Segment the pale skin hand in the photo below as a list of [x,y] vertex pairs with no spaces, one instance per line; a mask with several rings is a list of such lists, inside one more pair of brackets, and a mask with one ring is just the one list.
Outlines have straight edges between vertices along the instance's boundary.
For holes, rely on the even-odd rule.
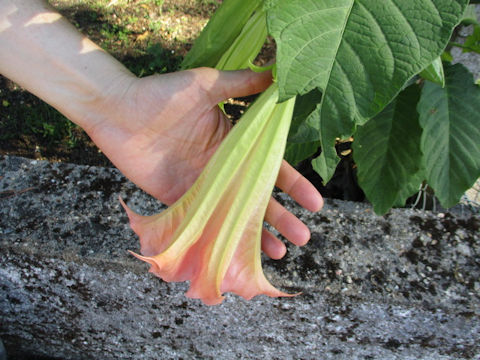
[[[42,2],[35,0],[4,0],[0,7],[0,72],[23,86],[61,111],[73,121],[84,128],[96,144],[125,175],[142,189],[166,204],[172,204],[191,186],[232,126],[216,104],[231,97],[245,96],[263,91],[271,82],[270,73],[256,74],[250,71],[225,72],[204,68],[138,79],[106,53],[80,34],[55,12]],[[291,166],[283,162],[276,185],[309,211],[319,211],[324,202],[317,190]],[[266,213],[266,220],[295,245],[304,245],[310,237],[309,228],[272,198]],[[265,230],[262,237],[262,248],[271,258],[280,258],[286,253],[285,244]]]
[[[114,120],[101,123],[89,131],[90,136],[120,170],[128,177],[146,191],[167,204],[171,204],[181,196],[193,183],[230,128],[230,123],[217,105],[221,101],[231,97],[248,95],[265,89],[270,83],[270,74],[259,75],[249,71],[231,72],[221,72],[211,69],[205,68],[134,80],[123,98],[116,99],[107,113],[112,114]],[[313,186],[292,167],[284,162],[276,185],[286,192],[307,209],[317,212],[322,204],[321,197]],[[274,200],[272,199],[265,219],[294,244],[303,245],[308,241],[310,234],[306,226]],[[285,245],[271,234],[265,231],[263,237],[263,249],[270,257],[279,258],[285,254]]]

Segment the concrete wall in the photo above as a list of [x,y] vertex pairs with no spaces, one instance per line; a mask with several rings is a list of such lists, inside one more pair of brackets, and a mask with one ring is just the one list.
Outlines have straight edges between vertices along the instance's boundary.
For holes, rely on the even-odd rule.
[[224,303],[213,308],[183,297],[188,285],[165,283],[146,272],[149,267],[127,254],[127,249],[138,250],[137,240],[117,199],[121,195],[131,207],[143,213],[157,212],[163,207],[123,178],[116,170],[4,157],[0,161],[0,335],[11,359],[32,359],[39,356],[63,359],[175,359],[185,358],[240,359],[480,359],[480,216],[464,207],[449,212],[433,213],[399,208],[382,217],[374,215],[369,205],[329,200],[321,213],[312,214],[305,212],[281,194],[277,197],[311,226],[313,240],[303,248],[289,247],[288,255],[281,261],[264,260],[264,269],[273,284],[287,291],[302,290],[303,294],[291,299],[258,297],[250,302],[229,294]]

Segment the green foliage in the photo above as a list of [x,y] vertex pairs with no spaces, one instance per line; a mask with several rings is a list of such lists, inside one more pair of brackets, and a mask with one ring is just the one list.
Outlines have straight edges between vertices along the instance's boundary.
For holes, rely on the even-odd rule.
[[20,134],[32,135],[48,145],[52,145],[62,143],[71,148],[77,146],[76,132],[77,126],[67,119],[56,110],[32,96],[28,96],[29,102],[24,104],[16,104],[11,106],[7,100],[2,101],[2,107],[10,107],[9,111],[4,116],[0,110],[0,140],[6,140],[18,138]]
[[288,140],[292,143],[302,143],[315,141],[319,139],[319,130],[318,123],[311,121],[310,114],[316,109],[319,98],[321,98],[321,92],[315,89],[304,95],[297,96],[293,117]]
[[244,0],[240,1],[234,0],[224,0],[222,4],[212,17],[192,48],[186,56],[181,66],[185,69],[203,66],[215,67],[223,55],[230,47],[241,32],[244,26],[248,21],[255,10],[262,4],[262,0]]
[[444,88],[445,84],[445,79],[444,70],[441,57],[439,57],[436,59],[420,73],[420,75],[423,79],[428,80],[437,84]]
[[421,146],[425,157],[426,175],[427,182],[435,191],[436,195],[444,206],[449,207],[457,203],[464,192],[469,189],[480,176],[480,114],[479,110],[480,98],[480,89],[473,81],[473,77],[466,68],[458,64],[445,67],[446,79],[445,89],[433,83],[426,83],[423,89],[421,99],[418,105],[418,109],[420,116],[420,123],[423,128]]
[[[354,137],[354,158],[357,166],[359,183],[378,213],[384,213],[393,206],[404,203],[426,180],[444,206],[454,205],[466,189],[480,176],[479,89],[466,69],[460,66],[443,65],[442,61],[452,61],[449,52],[445,51],[455,28],[461,21],[475,25],[474,33],[461,45],[465,51],[477,51],[480,34],[476,17],[468,0],[388,0],[268,0],[263,2],[269,34],[274,37],[277,47],[277,64],[276,71],[281,101],[297,96],[285,157],[294,164],[312,156],[321,149],[320,156],[312,160],[312,165],[326,183],[333,176],[339,160],[335,146],[339,139]],[[214,65],[240,32],[260,2],[243,2],[225,1],[200,37],[184,66]],[[232,27],[225,36],[222,29],[231,22]],[[240,9],[249,16],[239,18]]]
[[345,138],[351,136],[356,125],[361,125],[380,112],[398,93],[409,79],[430,64],[444,49],[455,25],[459,23],[468,1],[464,0],[439,0],[424,2],[419,6],[417,0],[388,2],[373,0],[327,0],[321,1],[281,0],[269,10],[268,23],[270,31],[277,43],[278,78],[282,99],[306,93],[317,87],[323,94],[317,109],[310,115],[314,123],[319,124],[322,153],[313,165],[326,183],[334,174],[338,160],[334,145],[336,137]]
[[[355,136],[354,149],[354,159],[358,169],[357,175],[359,184],[374,207],[376,213],[385,213],[397,202],[405,202],[406,198],[402,200],[400,194],[409,184],[412,177],[419,172],[422,160],[422,154],[420,148],[420,141],[422,130],[419,124],[419,117],[415,107],[410,105],[418,103],[420,96],[420,90],[418,85],[412,85],[402,92],[396,98],[389,106],[378,115],[359,128]],[[421,181],[414,185],[417,189]]]
[[264,11],[256,11],[247,22],[230,47],[227,49],[219,60],[215,67],[222,70],[230,70],[247,69],[261,50],[267,38],[267,29]]
[[169,51],[158,44],[155,44],[148,47],[144,55],[125,59],[124,63],[127,68],[139,77],[142,77],[154,74],[161,74],[176,71],[178,68],[182,59]]
[[480,25],[476,24],[474,28],[473,34],[468,37],[463,45],[463,52],[474,52],[478,54],[480,54]]
[[309,157],[314,155],[317,151],[320,145],[320,141],[312,141],[314,142],[293,143],[291,142],[287,144],[285,151],[285,155],[284,157],[287,162],[295,166],[303,160],[305,159],[305,156]]

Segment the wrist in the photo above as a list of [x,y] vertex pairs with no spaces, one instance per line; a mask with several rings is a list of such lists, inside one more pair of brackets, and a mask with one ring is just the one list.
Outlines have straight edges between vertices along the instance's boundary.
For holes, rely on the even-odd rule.
[[89,134],[93,133],[98,126],[103,126],[107,124],[114,126],[113,122],[121,118],[122,110],[127,93],[137,79],[134,75],[126,71],[111,69],[105,69],[105,71],[100,71],[101,75],[98,77],[85,77],[81,84],[73,83],[68,86],[69,90],[64,93],[60,103],[55,107],[72,121],[81,127]]

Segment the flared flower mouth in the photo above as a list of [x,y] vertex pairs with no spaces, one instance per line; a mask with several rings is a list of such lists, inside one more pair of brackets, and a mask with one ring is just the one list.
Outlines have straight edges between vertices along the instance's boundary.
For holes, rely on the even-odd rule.
[[261,236],[264,216],[282,160],[294,105],[294,98],[278,105],[278,88],[275,83],[258,98],[224,140],[191,188],[174,204],[162,213],[151,216],[143,216],[135,213],[122,201],[132,228],[140,238],[141,254],[132,254],[151,265],[150,271],[165,281],[190,281],[190,287],[186,295],[192,298],[197,298],[209,305],[221,303],[225,292],[231,292],[248,299],[260,294],[271,296],[294,296],[276,289],[266,278],[261,267]]

